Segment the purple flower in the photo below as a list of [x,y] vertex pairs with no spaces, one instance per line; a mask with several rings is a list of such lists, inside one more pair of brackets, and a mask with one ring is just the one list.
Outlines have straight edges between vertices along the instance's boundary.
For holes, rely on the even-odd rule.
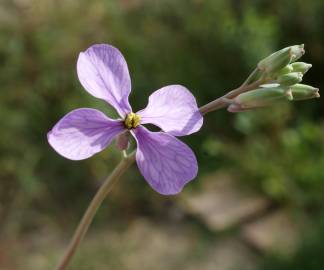
[[[198,169],[196,157],[189,147],[174,136],[182,136],[191,134],[198,131],[203,124],[203,120],[194,97],[185,87],[178,85],[172,85],[164,87],[154,92],[150,97],[146,108],[134,114],[128,100],[131,89],[131,81],[126,61],[119,50],[109,45],[101,44],[92,46],[84,52],[80,53],[77,64],[77,71],[80,82],[87,91],[94,96],[105,101],[114,107],[122,119],[112,120],[98,110],[87,108],[76,109],[69,113],[60,120],[48,134],[48,140],[51,146],[61,155],[72,160],[80,160],[88,158],[101,151],[109,145],[116,136],[128,130],[133,135],[137,142],[136,161],[141,173],[153,189],[162,194],[175,194],[181,191],[184,185],[196,177]],[[154,124],[165,132],[151,132],[141,124]]]

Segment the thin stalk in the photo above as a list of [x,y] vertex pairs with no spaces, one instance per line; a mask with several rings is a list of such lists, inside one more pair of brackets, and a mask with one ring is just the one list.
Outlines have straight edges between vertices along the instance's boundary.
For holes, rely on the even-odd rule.
[[233,98],[237,96],[242,93],[255,89],[262,84],[266,82],[264,78],[260,78],[260,79],[252,83],[247,85],[243,84],[239,87],[229,92],[223,96],[219,98],[215,99],[215,100],[199,108],[199,112],[200,111],[202,115],[204,115],[210,112],[226,107],[228,104],[228,100]]
[[258,67],[253,70],[253,71],[244,82],[241,86],[243,86],[247,85],[260,78],[260,77],[262,73],[261,71]]
[[85,235],[98,209],[107,195],[111,190],[114,185],[126,171],[129,167],[135,160],[135,151],[128,156],[124,156],[120,162],[110,175],[106,179],[103,184],[99,189],[94,197],[90,203],[77,228],[69,245],[62,259],[59,263],[56,269],[59,270],[64,270],[68,265]]

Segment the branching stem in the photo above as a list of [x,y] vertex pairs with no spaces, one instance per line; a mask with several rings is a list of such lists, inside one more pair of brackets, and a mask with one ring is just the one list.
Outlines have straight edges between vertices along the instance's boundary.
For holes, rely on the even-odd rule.
[[199,108],[199,111],[204,115],[210,112],[226,107],[228,104],[228,100],[233,98],[237,96],[242,93],[255,89],[259,86],[265,83],[265,79],[261,78],[256,81],[250,84],[243,84],[239,87],[233,90],[232,90],[223,96],[219,98],[218,98],[211,102]]

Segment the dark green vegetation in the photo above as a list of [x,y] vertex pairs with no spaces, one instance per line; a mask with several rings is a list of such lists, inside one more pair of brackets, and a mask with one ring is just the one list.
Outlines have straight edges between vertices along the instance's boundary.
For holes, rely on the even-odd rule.
[[[78,162],[69,161],[56,154],[47,143],[46,134],[59,118],[71,110],[80,107],[92,107],[101,109],[111,116],[116,114],[102,102],[88,95],[82,88],[76,76],[76,61],[78,53],[94,43],[109,43],[119,48],[126,57],[132,77],[133,89],[131,103],[135,111],[145,106],[150,93],[163,86],[176,83],[185,85],[195,94],[200,106],[238,86],[254,68],[258,61],[274,51],[289,45],[305,43],[306,51],[303,61],[313,63],[313,68],[305,75],[304,82],[322,89],[324,80],[324,1],[258,1],[199,0],[67,1],[8,1],[0,2],[0,123],[0,227],[5,232],[19,234],[37,230],[43,223],[52,223],[61,226],[73,226],[101,181],[112,169],[119,159],[119,154],[113,146],[89,160]],[[303,102],[282,104],[267,109],[237,114],[230,114],[224,110],[207,115],[201,132],[184,139],[195,151],[198,157],[201,175],[224,168],[236,172],[244,184],[252,186],[281,205],[286,205],[315,219],[322,215],[324,200],[324,123],[323,98]],[[105,224],[109,218],[120,222],[137,215],[162,215],[166,199],[154,194],[134,167],[109,200],[109,207],[103,207],[95,224]],[[299,260],[322,257],[318,252],[324,248],[323,232],[319,229],[322,241],[303,247]],[[294,264],[287,262],[292,269],[322,269],[322,264],[302,262]],[[279,262],[266,269],[290,269]],[[199,180],[186,188],[193,189],[199,187]]]

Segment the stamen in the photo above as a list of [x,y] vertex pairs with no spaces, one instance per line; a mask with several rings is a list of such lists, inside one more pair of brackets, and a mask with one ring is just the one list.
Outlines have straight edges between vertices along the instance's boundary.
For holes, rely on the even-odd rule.
[[125,119],[124,123],[126,128],[128,129],[132,129],[137,127],[140,123],[141,117],[138,115],[132,112],[128,114]]

